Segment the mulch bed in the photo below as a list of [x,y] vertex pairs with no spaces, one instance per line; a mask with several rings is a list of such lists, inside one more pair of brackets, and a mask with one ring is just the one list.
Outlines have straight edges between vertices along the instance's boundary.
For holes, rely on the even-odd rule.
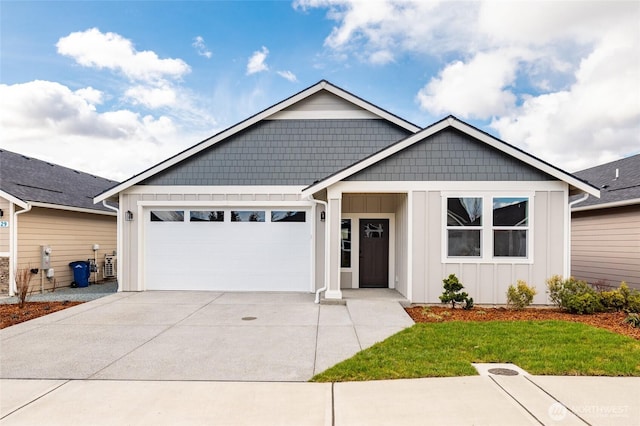
[[621,312],[613,312],[584,315],[571,314],[554,308],[529,308],[519,311],[502,307],[475,307],[470,310],[464,310],[459,308],[453,309],[441,306],[417,306],[406,308],[407,312],[416,323],[433,323],[447,321],[521,321],[558,320],[584,323],[596,327],[602,328],[640,340],[640,329],[624,323],[627,314]]
[[26,302],[23,308],[21,308],[16,304],[0,304],[0,329],[16,324],[33,319],[58,311],[83,303],[81,302],[61,301],[63,302]]

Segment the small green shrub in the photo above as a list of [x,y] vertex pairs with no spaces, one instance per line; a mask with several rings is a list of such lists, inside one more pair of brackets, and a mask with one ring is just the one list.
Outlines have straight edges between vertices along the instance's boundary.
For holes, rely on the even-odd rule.
[[443,279],[443,285],[444,289],[443,294],[439,297],[442,303],[451,303],[452,310],[454,308],[456,303],[463,304],[463,309],[471,309],[473,306],[473,299],[468,297],[468,293],[461,291],[464,287],[459,281],[455,274],[450,274],[447,278]]
[[463,309],[465,310],[469,310],[473,308],[474,306],[474,302],[472,297],[469,297],[464,299]]
[[624,307],[625,303],[625,299],[622,293],[617,289],[606,291],[600,292],[600,299],[604,309],[609,310],[617,311],[621,311]]
[[624,323],[629,324],[633,327],[636,328],[640,328],[640,314],[636,313],[629,313],[626,318],[625,317]]
[[521,310],[530,305],[534,297],[537,293],[534,287],[528,286],[526,282],[522,280],[517,280],[517,286],[510,285],[507,291],[507,302],[508,306],[512,307],[517,310]]
[[636,313],[640,312],[640,291],[634,289],[630,289],[627,284],[623,281],[617,289],[600,292],[600,302],[605,310],[622,311],[629,313]]
[[584,281],[577,280],[572,277],[565,279],[556,275],[547,280],[547,286],[551,301],[562,309],[569,311],[570,313],[583,314],[590,314],[604,310],[599,294],[589,284]]

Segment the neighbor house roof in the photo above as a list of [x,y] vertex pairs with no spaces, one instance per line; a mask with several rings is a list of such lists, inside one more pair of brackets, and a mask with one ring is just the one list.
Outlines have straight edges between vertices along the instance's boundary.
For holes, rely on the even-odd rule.
[[572,211],[590,210],[636,204],[640,204],[640,154],[635,155],[580,171],[573,173],[578,177],[600,188],[601,198],[597,199],[592,197],[587,198],[585,201],[576,204]]
[[[326,81],[322,80],[314,85],[276,104],[221,132],[154,166],[107,190],[96,197],[94,201],[98,202],[108,199],[132,186],[137,184],[205,150],[213,145],[230,137],[261,121],[279,117],[285,118],[290,117],[285,110],[296,103],[302,102],[320,92],[324,91],[333,95],[362,109],[368,115],[362,115],[362,118],[373,117],[386,120],[413,133],[420,131],[420,127],[366,101]],[[337,112],[333,118],[339,118],[341,113]]]
[[587,193],[599,198],[599,192],[597,188],[562,170],[484,132],[460,120],[453,116],[449,116],[442,120],[362,160],[324,179],[309,186],[302,191],[302,196],[311,195],[351,176],[358,172],[379,162],[445,129],[452,128],[470,136],[481,142],[544,172],[553,177],[569,184],[571,189]]
[[9,151],[0,148],[0,195],[23,208],[28,206],[54,208],[64,210],[85,211],[103,214],[115,215],[115,212],[93,203],[93,197],[97,194],[116,184],[117,182]]

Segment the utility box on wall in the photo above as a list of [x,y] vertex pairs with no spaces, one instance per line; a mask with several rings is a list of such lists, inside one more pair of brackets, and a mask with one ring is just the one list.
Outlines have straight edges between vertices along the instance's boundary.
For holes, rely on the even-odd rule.
[[41,267],[40,265],[41,270],[47,270],[51,268],[51,248],[48,246],[41,246]]

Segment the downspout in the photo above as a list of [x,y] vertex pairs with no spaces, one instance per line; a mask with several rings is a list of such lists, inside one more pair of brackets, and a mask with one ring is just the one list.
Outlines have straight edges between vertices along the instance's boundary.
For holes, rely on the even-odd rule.
[[116,255],[118,256],[116,259],[116,278],[118,285],[118,291],[122,291],[121,274],[121,262],[118,262],[118,257],[122,256],[121,246],[122,242],[121,216],[119,208],[112,206],[107,204],[107,200],[103,200],[102,205],[106,208],[116,212],[116,225],[117,229],[116,236],[117,239],[116,244]]
[[12,228],[13,232],[12,239],[12,246],[10,250],[11,255],[10,268],[10,275],[11,273],[9,295],[13,296],[17,290],[15,279],[15,273],[17,272],[18,262],[18,215],[29,212],[32,208],[32,204],[28,203],[25,209],[19,211],[15,211],[13,215],[13,223]]
[[[323,287],[316,290],[315,302],[317,305],[320,301],[320,293],[326,291],[328,287],[329,263],[329,227],[325,221],[325,230],[324,253],[324,272]],[[309,195],[309,200],[318,204],[322,204],[325,208],[325,218],[328,214],[328,203],[324,201],[314,199],[313,195]]]
[[576,204],[583,202],[589,197],[589,193],[585,193],[582,197],[573,201],[569,202],[567,212],[566,219],[566,226],[567,244],[564,273],[564,278],[569,278],[571,274],[571,251],[572,241],[571,234],[572,236],[571,221],[571,213],[572,207]]

